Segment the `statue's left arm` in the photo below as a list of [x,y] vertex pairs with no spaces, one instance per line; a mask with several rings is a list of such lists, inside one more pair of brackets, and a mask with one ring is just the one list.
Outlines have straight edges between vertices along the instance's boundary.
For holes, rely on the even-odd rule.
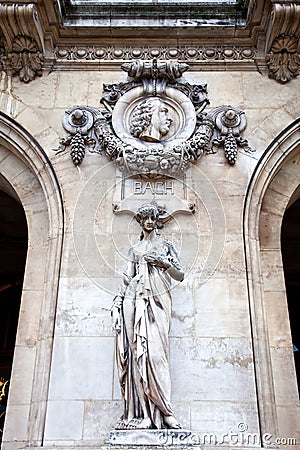
[[177,281],[183,281],[184,277],[184,272],[179,260],[177,251],[176,250],[172,243],[168,241],[167,243],[168,249],[168,262],[170,263],[170,267],[166,269],[166,270],[171,277]]
[[149,263],[154,266],[159,267],[169,274],[172,278],[178,281],[183,281],[184,277],[184,272],[182,267],[179,261],[177,252],[175,248],[171,242],[165,240],[165,244],[167,247],[167,252],[160,256],[154,255],[145,255],[145,260]]

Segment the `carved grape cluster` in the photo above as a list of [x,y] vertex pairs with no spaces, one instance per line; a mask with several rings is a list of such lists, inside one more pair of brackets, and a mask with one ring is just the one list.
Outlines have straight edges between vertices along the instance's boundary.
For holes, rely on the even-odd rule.
[[224,145],[224,153],[227,160],[230,165],[234,165],[237,159],[238,151],[236,139],[232,134],[230,134],[225,138]]
[[71,148],[70,155],[75,166],[81,164],[85,156],[86,146],[90,146],[94,147],[96,143],[94,139],[86,135],[82,135],[79,130],[73,135],[70,134],[68,137],[60,139],[60,149],[58,149],[58,152],[64,151],[65,148],[70,145]]
[[206,152],[208,152],[211,150],[210,145],[213,132],[213,124],[207,124],[205,125],[200,125],[198,129],[194,135],[188,140],[183,144],[185,152],[189,159],[197,160],[201,156]]
[[77,133],[72,137],[71,142],[71,150],[70,154],[74,164],[79,165],[82,161],[85,155],[85,148],[84,137],[79,133]]

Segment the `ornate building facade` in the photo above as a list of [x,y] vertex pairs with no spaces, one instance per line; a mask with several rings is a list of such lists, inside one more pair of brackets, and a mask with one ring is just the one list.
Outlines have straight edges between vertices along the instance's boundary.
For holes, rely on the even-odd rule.
[[[170,1],[8,0],[0,4],[0,170],[1,232],[0,423],[3,450],[31,447],[63,448],[143,445],[165,445],[233,448],[300,448],[299,380],[299,331],[300,153],[299,81],[300,53],[300,5],[298,1]],[[140,229],[133,217],[140,206],[153,202],[158,209],[161,232],[178,250],[186,279],[173,282],[171,323],[168,344],[173,410],[183,429],[157,428],[154,419],[149,429],[139,429],[139,420],[128,421],[116,430],[127,397],[119,386],[115,355],[115,339],[111,324],[111,308],[128,261],[127,250],[139,239]]]

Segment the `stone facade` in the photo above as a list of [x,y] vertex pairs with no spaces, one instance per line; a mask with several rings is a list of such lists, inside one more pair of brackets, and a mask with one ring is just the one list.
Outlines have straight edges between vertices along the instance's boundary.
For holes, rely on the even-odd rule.
[[[198,61],[183,76],[184,82],[194,85],[207,84],[210,103],[208,112],[220,105],[231,105],[245,112],[248,121],[244,135],[254,152],[247,152],[240,148],[235,166],[227,162],[222,151],[204,155],[188,167],[182,177],[156,179],[124,178],[117,165],[103,153],[87,151],[81,165],[74,166],[68,151],[59,152],[60,141],[67,133],[61,122],[65,111],[79,104],[98,109],[104,85],[126,82],[127,76],[115,60],[113,66],[99,62],[93,65],[82,56],[80,63],[67,60],[62,44],[56,51],[55,68],[25,84],[8,70],[0,73],[0,172],[9,182],[19,197],[26,214],[29,234],[28,251],[8,406],[2,444],[3,450],[31,447],[101,447],[108,443],[110,433],[122,412],[122,402],[114,361],[114,338],[111,327],[110,309],[126,265],[126,250],[140,235],[139,225],[132,220],[132,211],[139,205],[154,198],[158,204],[178,212],[164,226],[162,234],[175,243],[186,271],[185,281],[173,286],[172,324],[170,334],[170,360],[172,383],[172,403],[177,417],[185,429],[192,431],[187,444],[219,446],[262,447],[283,443],[282,448],[300,449],[300,429],[299,402],[281,256],[280,236],[282,217],[291,198],[299,197],[300,172],[299,81],[294,71],[290,81],[283,86],[267,76],[267,62],[263,73],[258,72],[254,64],[245,69],[240,60],[236,66],[223,65],[202,71]],[[274,52],[274,41],[280,33],[275,28],[266,41],[269,52]],[[42,52],[41,33],[36,32],[37,51]],[[175,444],[167,433],[164,437],[169,445]],[[126,198],[129,203],[118,209]],[[179,59],[189,64],[188,57]],[[60,68],[59,57],[65,60]],[[161,37],[161,46],[167,45]]]

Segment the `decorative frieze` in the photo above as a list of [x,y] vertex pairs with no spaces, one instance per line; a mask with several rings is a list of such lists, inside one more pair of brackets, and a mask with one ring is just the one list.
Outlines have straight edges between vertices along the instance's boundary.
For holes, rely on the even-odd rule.
[[27,4],[4,4],[0,5],[0,25],[4,38],[4,43],[5,53],[1,56],[2,64],[6,70],[11,70],[13,74],[19,75],[20,80],[26,83],[41,75],[44,56],[43,55],[44,52],[43,33],[36,8],[32,2]]
[[91,61],[96,60],[113,61],[117,60],[122,61],[130,61],[141,58],[145,60],[150,60],[154,58],[165,60],[170,60],[174,59],[190,61],[240,61],[253,60],[257,52],[255,47],[249,46],[201,46],[183,46],[175,47],[161,46],[153,47],[145,45],[141,47],[129,46],[121,46],[107,45],[102,47],[92,46],[62,46],[55,49],[54,54],[57,61],[61,61],[65,60],[70,61]]
[[224,154],[229,164],[235,164],[239,146],[246,151],[251,151],[246,140],[240,136],[246,127],[246,117],[244,112],[228,105],[215,108],[206,113],[205,109],[209,104],[206,85],[192,85],[186,82],[177,81],[188,68],[188,64],[175,61],[159,61],[155,59],[151,61],[138,60],[123,64],[122,68],[130,77],[128,82],[104,85],[101,103],[106,108],[101,110],[84,106],[76,106],[66,111],[62,123],[69,135],[61,140],[60,151],[65,151],[69,145],[72,159],[76,166],[83,161],[86,149],[106,154],[109,159],[114,160],[121,171],[128,175],[136,175],[148,177],[167,176],[174,176],[182,173],[191,163],[207,153],[215,153],[221,145],[224,149]]
[[280,3],[274,3],[266,41],[266,62],[268,66],[270,77],[281,83],[286,83],[299,74],[300,64],[300,52],[299,48],[300,28],[300,5],[295,3],[286,4]]

